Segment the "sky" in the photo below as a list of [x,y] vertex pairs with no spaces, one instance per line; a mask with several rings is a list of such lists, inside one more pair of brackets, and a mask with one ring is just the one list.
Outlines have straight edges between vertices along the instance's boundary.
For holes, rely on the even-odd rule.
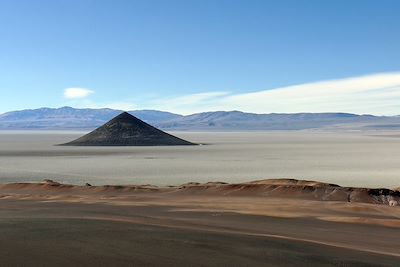
[[70,106],[78,108],[155,109],[185,114],[221,110],[237,110],[260,113],[325,112],[347,112],[361,114],[400,115],[400,1],[396,0],[228,0],[137,1],[131,0],[0,0],[0,112],[32,108]]

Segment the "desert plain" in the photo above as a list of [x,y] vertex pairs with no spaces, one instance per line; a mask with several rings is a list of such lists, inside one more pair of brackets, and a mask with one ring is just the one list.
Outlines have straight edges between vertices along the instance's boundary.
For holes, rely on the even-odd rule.
[[[390,133],[308,133],[304,132],[234,133],[177,133],[178,136],[204,145],[193,147],[141,147],[129,148],[61,147],[52,145],[72,139],[81,133],[28,133],[0,133],[0,257],[2,266],[271,266],[400,266],[400,211],[396,188],[400,186],[398,170],[400,138]],[[368,188],[387,188],[392,190],[372,190]],[[299,179],[269,179],[286,177]],[[306,179],[319,181],[298,181]]]
[[226,132],[222,133],[202,132],[172,132],[177,136],[202,145],[198,146],[136,147],[75,147],[55,146],[75,139],[85,133],[81,132],[54,132],[0,131],[0,183],[34,181],[39,182],[45,179],[52,179],[62,183],[81,184],[90,183],[94,185],[115,184],[136,184],[175,185],[191,182],[207,182],[211,181],[242,182],[270,178],[288,178],[305,179],[338,184],[345,186],[382,187],[391,188],[399,186],[400,136],[393,132],[350,132],[346,133],[301,131],[273,132]]

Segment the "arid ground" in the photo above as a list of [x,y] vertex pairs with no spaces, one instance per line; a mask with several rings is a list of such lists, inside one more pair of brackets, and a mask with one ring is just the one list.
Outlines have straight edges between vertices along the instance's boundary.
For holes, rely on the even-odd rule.
[[[341,198],[336,201],[322,201],[318,192],[343,189],[334,186],[308,182],[293,186],[285,181],[266,186],[269,182],[258,182],[254,184],[238,184],[232,185],[216,183],[200,184],[188,184],[174,187],[136,186],[81,186],[63,185],[49,181],[38,184],[9,184],[0,186],[0,256],[3,266],[223,266],[399,266],[400,258],[399,232],[400,228],[400,207],[374,203],[363,203],[370,198],[352,198],[356,202],[349,202]],[[279,191],[280,197],[273,196],[275,191]]]
[[[184,147],[63,147],[54,145],[72,140],[83,133],[35,133],[1,132],[0,137],[0,266],[232,266],[400,266],[400,193],[394,189],[399,187],[400,137],[389,133],[321,133],[303,132],[215,133],[174,133],[179,137],[205,145]],[[318,180],[329,184],[291,180],[248,182],[253,180],[284,177]],[[42,183],[43,179],[57,180]],[[369,190],[370,187],[387,189]]]
[[175,185],[190,182],[204,182],[213,181],[240,182],[270,178],[291,178],[316,180],[348,186],[373,187],[382,187],[391,188],[400,186],[399,174],[400,150],[400,137],[392,133],[377,132],[335,133],[305,132],[262,132],[232,133],[172,133],[177,136],[193,142],[207,144],[202,146],[160,147],[63,147],[54,145],[70,141],[84,134],[63,132],[54,133],[44,132],[13,132],[1,131],[0,136],[0,183],[35,181],[41,181],[46,178],[73,184],[84,184],[88,182],[95,185],[108,184],[136,184]]

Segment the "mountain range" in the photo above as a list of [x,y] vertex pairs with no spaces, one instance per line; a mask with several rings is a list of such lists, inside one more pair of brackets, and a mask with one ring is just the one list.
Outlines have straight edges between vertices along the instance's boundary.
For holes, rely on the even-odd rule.
[[[362,115],[343,113],[305,113],[283,114],[274,113],[268,114],[260,114],[248,113],[237,111],[222,111],[198,113],[186,116],[157,110],[135,110],[128,113],[154,126],[164,130],[205,131],[235,131],[258,130],[304,130],[308,129],[341,130],[395,130],[400,129],[400,116],[384,116]],[[93,129],[103,124],[112,118],[123,112],[122,110],[106,109],[78,109],[70,107],[64,107],[60,108],[44,108],[15,111],[8,112],[0,115],[0,130],[7,130],[36,129],[45,130],[84,130]]]

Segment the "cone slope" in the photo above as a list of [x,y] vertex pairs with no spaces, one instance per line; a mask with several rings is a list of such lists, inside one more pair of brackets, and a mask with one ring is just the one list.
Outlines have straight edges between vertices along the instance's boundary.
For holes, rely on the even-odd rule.
[[195,145],[195,144],[179,138],[162,131],[146,123],[126,112],[125,111],[102,126],[91,132],[71,142],[62,145],[73,146],[158,146],[181,145]]

